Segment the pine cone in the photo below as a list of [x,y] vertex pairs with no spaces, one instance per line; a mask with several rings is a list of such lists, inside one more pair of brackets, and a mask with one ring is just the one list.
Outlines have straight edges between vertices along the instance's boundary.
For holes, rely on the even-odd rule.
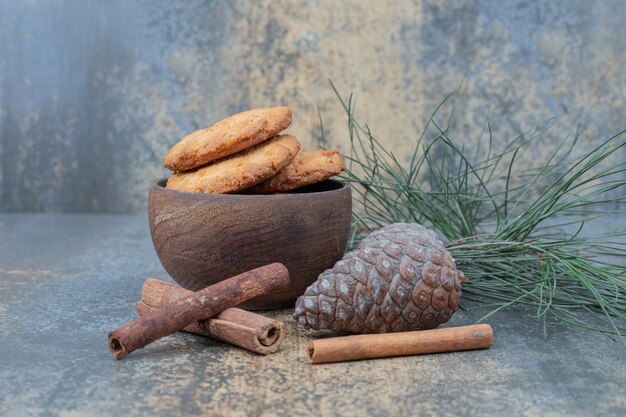
[[377,230],[365,238],[356,249],[348,253],[330,269],[322,273],[297,301],[294,318],[307,328],[339,330],[357,333],[380,333],[434,328],[448,320],[458,307],[461,290],[461,280],[465,277],[457,268],[451,256],[434,232],[418,224],[397,223]]

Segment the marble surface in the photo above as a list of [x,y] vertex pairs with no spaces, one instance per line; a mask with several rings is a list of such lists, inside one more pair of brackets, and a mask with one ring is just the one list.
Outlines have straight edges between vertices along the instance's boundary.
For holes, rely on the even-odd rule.
[[[148,277],[167,277],[153,251],[145,217],[132,215],[0,214],[0,413],[3,417],[44,416],[294,416],[472,416],[499,415],[534,416],[622,416],[626,414],[626,366],[624,346],[610,338],[549,322],[549,338],[544,340],[541,323],[531,317],[532,311],[508,310],[489,318],[495,332],[494,346],[489,350],[429,355],[312,366],[306,361],[306,346],[311,338],[320,336],[296,326],[289,309],[266,313],[285,322],[288,335],[279,353],[265,357],[185,332],[169,336],[117,362],[107,350],[106,333],[134,317],[133,303],[139,298],[142,281]],[[483,314],[473,309],[458,312],[449,325],[470,324]]]
[[[451,137],[468,149],[474,149],[488,119],[496,147],[553,117],[553,127],[529,152],[516,159],[521,173],[525,165],[545,157],[562,137],[573,130],[582,115],[580,149],[588,149],[625,127],[626,93],[626,10],[623,0],[559,0],[541,1],[519,0],[349,0],[177,1],[157,0],[41,0],[0,2],[0,211],[143,212],[149,182],[166,174],[160,160],[171,145],[186,134],[246,108],[282,104],[292,106],[295,120],[289,130],[303,142],[303,149],[314,149],[320,134],[318,106],[330,145],[348,150],[347,120],[327,80],[333,80],[344,98],[354,91],[359,119],[367,122],[378,139],[404,159],[438,103],[464,80]],[[626,159],[626,148],[615,156],[615,161]]]

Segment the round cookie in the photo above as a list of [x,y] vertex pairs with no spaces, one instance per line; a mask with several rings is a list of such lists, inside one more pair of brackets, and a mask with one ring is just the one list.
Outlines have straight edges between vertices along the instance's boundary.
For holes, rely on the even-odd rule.
[[300,142],[292,135],[281,135],[240,153],[206,166],[201,167],[191,171],[175,173],[170,176],[167,182],[167,188],[177,190],[191,192],[228,194],[237,192],[248,188],[273,176],[292,161],[298,153],[300,148]]
[[302,152],[298,154],[292,162],[274,176],[248,190],[247,193],[254,193],[265,194],[286,191],[308,185],[325,180],[343,171],[344,165],[338,150],[322,150],[318,151]]
[[245,111],[226,118],[205,129],[198,130],[186,136],[169,150],[163,160],[163,165],[173,171],[184,171],[193,169],[249,148],[274,136],[288,127],[292,119],[292,111],[287,107],[271,107]]

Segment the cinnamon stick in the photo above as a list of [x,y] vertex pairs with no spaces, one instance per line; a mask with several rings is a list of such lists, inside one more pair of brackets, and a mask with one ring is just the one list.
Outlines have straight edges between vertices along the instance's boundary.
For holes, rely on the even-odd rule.
[[[228,308],[214,317],[195,321],[182,330],[198,334],[235,345],[260,354],[269,354],[277,351],[284,337],[284,326],[282,322],[268,318],[258,314],[236,308]],[[157,279],[147,279],[142,286],[142,300],[136,304],[136,310],[142,316],[153,310],[157,309],[169,303],[193,293],[183,288]]]
[[431,353],[446,352],[489,348],[493,341],[493,329],[487,324],[474,325],[427,330],[395,333],[358,335],[313,340],[308,347],[308,358],[310,363],[314,364],[357,360]]
[[182,329],[197,320],[214,316],[228,308],[233,307],[256,296],[269,294],[286,288],[290,282],[288,271],[285,266],[279,263],[275,263],[248,271],[218,283],[179,299],[132,321],[110,333],[108,339],[110,350],[116,359],[122,359],[134,350],[141,348],[165,336]]

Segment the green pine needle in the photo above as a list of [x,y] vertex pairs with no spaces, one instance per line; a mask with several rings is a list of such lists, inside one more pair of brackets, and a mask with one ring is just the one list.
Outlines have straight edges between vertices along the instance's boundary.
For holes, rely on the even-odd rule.
[[[479,301],[492,310],[482,320],[507,307],[521,304],[534,307],[547,335],[547,318],[551,316],[570,324],[617,337],[626,345],[623,335],[626,331],[626,233],[612,232],[597,236],[588,236],[584,225],[608,214],[607,207],[618,207],[626,201],[626,162],[608,163],[609,158],[626,147],[626,130],[622,131],[580,156],[576,157],[579,129],[566,136],[542,164],[532,169],[518,168],[517,162],[551,126],[539,128],[519,136],[496,152],[493,147],[491,124],[487,123],[476,152],[470,152],[462,143],[452,138],[452,123],[458,90],[446,97],[429,118],[410,155],[403,158],[383,146],[367,126],[356,122],[354,96],[344,99],[330,82],[347,115],[350,146],[344,178],[352,184],[354,197],[354,225],[350,243],[354,245],[363,235],[379,227],[396,222],[417,222],[435,229],[445,241],[457,264],[470,280],[463,288],[463,299]],[[440,123],[440,114],[445,107],[451,114]],[[482,153],[484,137],[488,136],[486,151]],[[575,226],[573,234],[564,230]]]

